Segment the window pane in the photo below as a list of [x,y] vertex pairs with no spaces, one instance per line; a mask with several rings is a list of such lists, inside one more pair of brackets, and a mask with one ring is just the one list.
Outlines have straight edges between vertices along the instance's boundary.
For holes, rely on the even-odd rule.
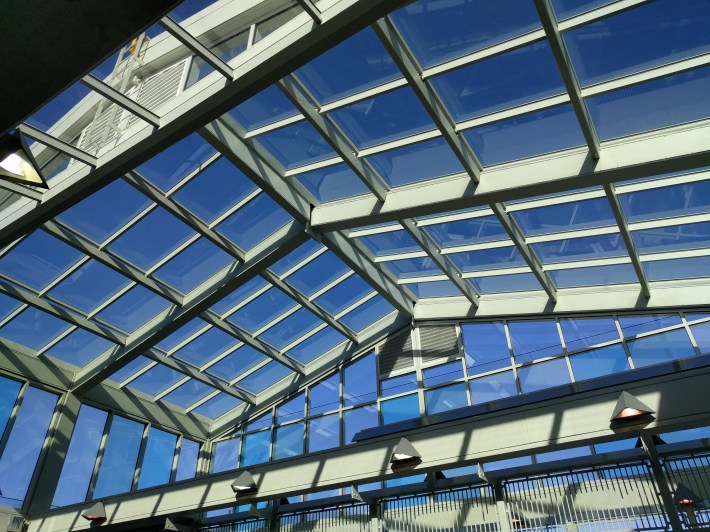
[[357,405],[365,402],[374,401],[377,397],[377,385],[376,378],[375,357],[373,353],[362,358],[344,369],[344,406],[350,406]]
[[462,382],[449,386],[432,390],[425,391],[425,397],[427,412],[429,414],[434,414],[440,412],[444,412],[458,408],[468,406],[468,401],[466,387],[466,383]]
[[681,329],[646,337],[640,338],[628,342],[628,347],[635,367],[641,367],[665,362],[669,360],[681,358],[691,357],[695,355],[695,351],[685,330]]
[[299,422],[277,428],[275,432],[274,453],[273,459],[279,459],[286,458],[303,454],[304,448],[304,422]]
[[242,453],[240,466],[243,467],[269,461],[270,452],[271,430],[267,430],[261,432],[253,433],[244,437],[244,448]]
[[615,322],[613,318],[601,318],[579,319],[572,318],[570,319],[561,319],[560,323],[568,351],[573,351],[584,348],[619,339],[619,334]]
[[691,331],[693,336],[700,351],[700,354],[705,354],[710,353],[710,322],[703,323],[691,326]]
[[138,486],[139,489],[165,484],[169,482],[173,464],[173,460],[177,439],[176,435],[152,427],[149,432],[148,439],[142,463]]
[[568,383],[571,381],[566,361],[563,357],[558,359],[552,360],[520,368],[518,374],[520,381],[520,385],[523,393],[527,393]]
[[136,462],[141,444],[144,428],[142,424],[118,416],[114,416],[109,433],[93,497],[95,499],[130,491],[132,486]]
[[415,391],[417,388],[417,378],[415,373],[409,373],[409,374],[398,376],[380,381],[381,397],[387,397],[400,394],[411,391]]
[[178,481],[194,478],[196,472],[199,454],[200,444],[184,437],[181,442],[180,451],[176,474],[175,480]]
[[430,368],[423,370],[424,384],[427,387],[438,385],[458,379],[463,378],[463,368],[460,360],[456,360],[456,361]]
[[588,379],[610,374],[616,373],[630,369],[625,351],[622,345],[619,344],[578,354],[570,357],[573,373],[577,381]]
[[344,442],[346,445],[352,443],[355,435],[362,430],[378,426],[378,413],[376,407],[372,406],[365,407],[348,410],[343,413],[344,421]]
[[278,423],[283,423],[300,419],[304,417],[305,411],[305,394],[303,392],[289,401],[281,405],[277,409],[277,419]]
[[104,411],[82,404],[72,436],[52,504],[53,506],[58,507],[80,502],[85,500],[108,414]]
[[311,387],[309,393],[310,397],[309,410],[309,415],[315,415],[339,408],[340,382],[340,374],[337,373],[332,376]]
[[271,409],[268,412],[255,419],[250,421],[246,427],[246,432],[255,431],[262,428],[271,427],[273,418]]
[[640,316],[622,316],[618,320],[625,338],[628,338],[636,335],[682,324],[679,315],[660,315],[648,314]]
[[20,382],[0,376],[0,439],[2,439],[8,421],[13,409],[22,384]]
[[414,394],[384,401],[381,402],[382,422],[384,425],[420,416],[418,394]]
[[503,323],[483,323],[479,324],[466,324],[461,326],[466,361],[470,374],[485,372],[510,366],[511,361],[504,327]]
[[335,413],[309,420],[308,446],[308,451],[313,452],[340,446],[339,414]]
[[231,439],[217,442],[216,441],[212,466],[212,474],[237,468],[240,448],[241,438],[233,438]]
[[29,387],[26,392],[0,461],[0,506],[4,505],[16,508],[21,507],[25,497],[37,463],[57,401],[57,395],[34,388]]
[[536,360],[542,358],[556,355],[563,352],[557,327],[555,321],[549,320],[543,321],[515,322],[509,323],[509,328],[513,350],[516,360],[520,363]]
[[473,404],[480,404],[511,396],[516,396],[518,393],[514,375],[512,371],[507,371],[479,378],[470,381],[469,384],[472,396],[472,400]]

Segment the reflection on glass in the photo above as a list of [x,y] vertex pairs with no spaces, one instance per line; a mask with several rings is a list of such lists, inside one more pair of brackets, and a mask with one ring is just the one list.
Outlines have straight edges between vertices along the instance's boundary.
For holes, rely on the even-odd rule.
[[212,474],[237,468],[239,456],[241,440],[240,438],[233,438],[227,440],[216,442],[214,449],[214,455],[212,461]]
[[466,387],[466,383],[462,382],[453,385],[426,391],[425,398],[427,413],[432,414],[443,412],[463,407],[468,406],[468,401]]
[[330,377],[321,381],[317,384],[311,387],[309,393],[309,415],[315,415],[327,412],[339,408],[339,398],[340,374],[336,373]]
[[610,317],[602,318],[568,318],[559,320],[568,351],[572,352],[576,350],[620,339],[619,335],[614,319]]
[[366,406],[359,408],[352,409],[343,412],[344,426],[344,443],[347,444],[353,443],[353,439],[358,432],[370,428],[378,426],[378,414],[376,406]]
[[240,467],[244,467],[268,461],[270,454],[271,430],[267,430],[250,434],[244,437],[243,451],[242,451]]
[[340,428],[339,415],[335,413],[312,419],[309,421],[308,446],[308,452],[314,452],[340,446]]
[[621,344],[610,346],[581,353],[570,357],[571,366],[576,381],[588,379],[610,374],[617,373],[630,369],[625,350]]
[[305,414],[305,393],[301,393],[292,399],[284,403],[277,407],[277,421],[279,424],[297,420],[303,418]]
[[149,433],[141,468],[138,485],[138,489],[146,488],[168,483],[170,478],[177,439],[176,435],[151,427]]
[[507,340],[503,323],[473,323],[461,325],[464,349],[469,375],[485,372],[510,366],[511,361]]
[[638,277],[631,263],[603,266],[598,266],[557,270],[549,271],[550,277],[558,288],[568,288],[588,286],[603,286],[617,284],[638,283]]
[[375,354],[370,354],[345,367],[344,372],[344,406],[353,406],[367,402],[374,401],[377,397],[377,385],[375,361]]
[[560,240],[534,244],[532,246],[533,250],[544,264],[591,259],[626,256],[628,251],[620,234],[613,234]]
[[676,314],[663,315],[655,314],[646,314],[637,316],[620,316],[618,320],[622,330],[624,337],[628,338],[636,335],[661,329],[681,324],[680,316]]
[[511,396],[517,395],[518,393],[514,375],[511,370],[491,375],[474,379],[469,382],[473,404],[480,404]]
[[385,425],[417,417],[420,415],[418,394],[413,394],[393,399],[389,399],[381,402],[380,406],[382,418],[382,424]]
[[570,376],[566,361],[563,357],[557,359],[551,360],[519,368],[518,373],[522,393],[528,393],[564,384],[571,382]]
[[523,363],[551,356],[557,355],[563,352],[557,325],[554,320],[545,320],[541,321],[530,321],[512,322],[508,324],[514,356],[517,362]]
[[691,357],[695,355],[695,351],[685,330],[681,329],[660,334],[636,339],[628,342],[629,352],[636,368],[660,363],[675,359],[682,358]]
[[410,373],[382,380],[380,382],[380,397],[388,397],[416,390],[418,385],[417,382],[417,378],[415,373]]
[[305,435],[304,430],[304,422],[300,422],[279,427],[275,429],[274,452],[274,460],[300,455],[304,453],[304,441]]
[[511,215],[523,231],[526,236],[555,233],[561,231],[568,231],[615,225],[614,216],[608,201],[604,198],[596,198],[587,200],[574,202],[567,202],[555,205],[517,211],[513,211]]
[[180,451],[176,474],[175,481],[179,481],[194,478],[196,473],[199,454],[200,444],[186,438],[182,438],[180,446]]
[[710,211],[710,180],[667,187],[654,188],[618,195],[625,216],[629,222],[644,221],[676,216],[704,213]]
[[462,378],[463,378],[463,369],[460,359],[452,362],[425,369],[423,371],[424,386],[429,387],[434,386]]
[[144,430],[144,425],[118,416],[114,416],[112,421],[93,496],[96,499],[130,491],[133,483],[134,472]]

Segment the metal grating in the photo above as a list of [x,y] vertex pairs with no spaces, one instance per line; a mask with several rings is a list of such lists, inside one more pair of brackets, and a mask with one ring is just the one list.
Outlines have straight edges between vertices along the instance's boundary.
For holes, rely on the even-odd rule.
[[298,512],[281,515],[279,519],[279,532],[306,532],[313,531],[328,532],[332,531],[345,532],[370,532],[370,514],[369,505],[364,504],[349,505]]
[[271,523],[265,519],[256,518],[252,519],[249,519],[210,526],[201,527],[199,531],[206,532],[270,532],[271,528]]
[[710,499],[710,455],[704,454],[669,458],[664,461],[664,468],[675,500],[677,496],[678,487],[682,486],[698,497],[693,503],[681,507],[679,514],[681,521],[685,527],[691,529],[708,527],[710,523],[710,510],[707,503]]
[[408,330],[389,338],[380,345],[377,351],[378,355],[379,369],[380,377],[385,378],[398,371],[414,367],[412,343],[412,331]]
[[422,363],[432,363],[438,361],[442,361],[460,354],[457,331],[455,325],[448,325],[444,326],[425,326],[419,327],[420,350]]
[[[188,60],[184,60],[148,78],[141,84],[136,101],[145,108],[152,111],[179,94],[182,79]],[[128,128],[139,119],[132,114],[128,122]]]

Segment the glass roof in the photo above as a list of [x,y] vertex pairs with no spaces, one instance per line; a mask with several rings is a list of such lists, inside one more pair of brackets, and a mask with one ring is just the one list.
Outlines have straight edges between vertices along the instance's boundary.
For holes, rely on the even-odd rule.
[[[710,115],[710,4],[705,0],[655,0],[617,6],[607,0],[552,0],[554,29],[561,34],[562,52],[545,30],[532,0],[415,0],[294,67],[283,83],[256,83],[251,98],[219,100],[220,119],[163,139],[164,126],[146,133],[144,122],[124,118],[100,146],[86,140],[104,121],[100,95],[77,82],[26,119],[26,123],[89,154],[110,159],[124,140],[158,135],[160,151],[142,140],[125,174],[98,182],[91,193],[70,195],[74,181],[94,171],[92,167],[55,146],[34,142],[33,151],[54,193],[70,198],[46,220],[32,217],[32,200],[27,196],[27,231],[0,251],[0,336],[85,376],[97,360],[120,358],[109,381],[178,410],[211,420],[275,398],[268,393],[302,374],[309,379],[342,356],[350,356],[390,330],[394,317],[409,317],[415,304],[491,300],[517,294],[561,296],[583,287],[599,292],[613,286],[641,286],[710,277],[710,172],[704,167],[656,176],[614,175],[606,189],[583,172],[569,185],[529,188],[528,197],[515,192],[538,162],[559,162],[589,151],[588,138],[599,138],[602,167],[605,149],[706,122]],[[242,68],[283,37],[276,26],[304,24],[309,14],[280,4],[259,20],[225,25],[204,8],[210,3],[187,1],[170,15],[231,68]],[[165,59],[136,67],[136,87],[122,88],[143,108],[167,118],[222,90],[223,75],[171,39],[173,49]],[[174,86],[160,102],[149,82],[175,66]],[[315,212],[339,212],[334,228],[319,229]],[[93,70],[109,84],[118,53]],[[14,209],[20,195],[9,191],[2,209]],[[440,199],[452,191],[462,190],[459,202]],[[156,25],[147,44],[163,42]],[[148,338],[149,348],[136,351],[137,338]]]

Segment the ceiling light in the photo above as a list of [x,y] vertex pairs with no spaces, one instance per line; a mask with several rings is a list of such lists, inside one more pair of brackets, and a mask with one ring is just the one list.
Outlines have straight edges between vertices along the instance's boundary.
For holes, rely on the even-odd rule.
[[231,487],[235,494],[242,494],[258,490],[257,489],[257,486],[250,472],[246,470],[239,473],[234,481],[232,482]]
[[647,415],[656,413],[655,411],[646,405],[633,395],[623,390],[618,399],[612,412],[611,421],[622,421],[634,419]]
[[163,528],[162,527],[161,532],[189,532],[192,528],[189,526],[179,524],[175,524],[170,518],[166,518]]
[[403,465],[422,461],[419,453],[407,439],[403,437],[400,440],[393,450],[390,461],[393,466]]
[[7,135],[0,139],[0,178],[26,185],[48,188],[48,187],[23,137],[20,133],[17,132]]
[[106,519],[106,514],[104,504],[101,502],[97,502],[93,505],[83,513],[82,512],[81,516],[90,521],[97,521]]
[[696,505],[702,498],[696,494],[684,485],[681,483],[679,483],[676,488],[674,497],[674,501],[677,505],[687,507],[691,507]]

